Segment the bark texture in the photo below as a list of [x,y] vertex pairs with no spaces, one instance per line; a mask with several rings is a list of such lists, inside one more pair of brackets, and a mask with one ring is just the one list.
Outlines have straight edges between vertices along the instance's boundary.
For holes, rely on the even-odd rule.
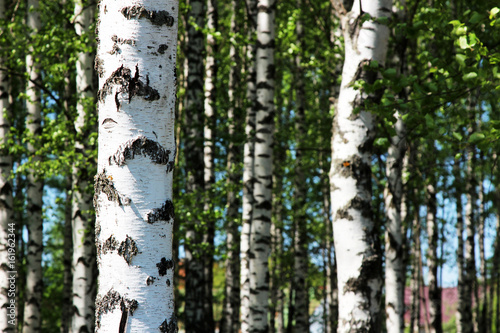
[[[375,122],[374,116],[363,108],[364,101],[368,96],[360,90],[355,90],[351,84],[357,80],[363,80],[369,83],[375,79],[375,73],[368,71],[365,66],[376,60],[381,67],[385,62],[389,32],[388,27],[378,22],[377,18],[389,16],[392,4],[390,0],[363,2],[355,0],[351,11],[342,17],[342,25],[345,43],[345,60],[342,77],[342,81],[337,110],[333,123],[332,156],[330,176],[334,240],[337,259],[339,299],[339,315],[338,332],[377,332],[379,328],[379,318],[382,281],[381,258],[377,245],[377,233],[371,212],[371,149],[374,136]],[[362,13],[367,13],[373,18],[364,22],[361,18]],[[359,107],[359,112],[353,112]]]
[[172,174],[175,157],[174,121],[176,76],[175,71],[178,2],[173,0],[113,1],[102,0],[99,7],[97,66],[99,77],[98,105],[99,113],[99,138],[98,173],[95,178],[95,194],[97,255],[99,271],[99,285],[96,303],[96,332],[177,332],[177,324],[174,312],[174,262],[172,258],[172,235],[174,219],[174,206],[172,202]]
[[[229,76],[228,98],[230,103],[228,111],[228,126],[229,142],[227,160],[228,183],[227,202],[227,232],[226,245],[227,249],[226,270],[226,281],[224,295],[223,315],[221,329],[221,333],[236,333],[239,329],[240,285],[239,279],[240,269],[240,237],[238,228],[240,219],[239,209],[240,205],[240,199],[237,193],[238,189],[236,186],[242,177],[241,170],[238,166],[238,162],[241,158],[241,151],[238,144],[240,136],[238,134],[242,128],[242,109],[239,86],[241,83],[241,78],[240,69],[242,64],[240,55],[235,43],[231,43],[230,52],[231,65]],[[231,0],[232,13],[231,20],[231,31],[235,36],[240,31],[237,19],[241,6],[242,0]]]
[[247,8],[248,35],[250,42],[247,48],[247,70],[246,74],[247,86],[246,96],[247,100],[245,123],[245,128],[246,140],[244,146],[244,157],[242,211],[242,224],[240,250],[241,261],[240,282],[241,289],[240,294],[241,307],[240,308],[241,328],[242,332],[249,332],[250,306],[250,269],[249,262],[251,254],[250,243],[250,233],[252,221],[254,197],[253,192],[255,180],[254,165],[255,131],[255,121],[256,114],[255,110],[256,96],[255,45],[253,41],[256,29],[257,7],[257,0],[248,0]]
[[[0,71],[0,145],[2,145],[0,152],[0,265],[0,332],[14,332],[17,324],[15,308],[20,305],[11,305],[11,300],[16,301],[16,289],[10,287],[15,278],[17,278],[16,269],[16,251],[18,251],[16,236],[17,225],[14,218],[12,184],[10,177],[12,169],[12,158],[9,153],[7,146],[10,131],[9,108],[9,77],[2,71]],[[0,0],[0,20],[5,20],[6,0]],[[4,67],[5,59],[0,59],[0,66]]]
[[[43,288],[42,271],[43,233],[42,208],[43,183],[36,171],[40,169],[41,157],[36,155],[37,149],[36,144],[37,138],[41,133],[41,95],[34,82],[39,82],[40,68],[32,47],[30,47],[26,59],[26,67],[29,79],[26,86],[27,90],[27,99],[26,106],[27,110],[26,127],[31,137],[28,143],[27,148],[31,164],[27,178],[28,182],[27,197],[28,244],[27,251],[27,265],[23,333],[36,333],[41,331],[41,309]],[[28,0],[28,11],[27,23],[31,36],[41,29],[41,19],[38,11],[39,5],[38,0]]]
[[255,182],[253,190],[253,204],[250,237],[250,248],[251,254],[249,262],[250,278],[249,321],[249,332],[256,332],[267,333],[268,327],[269,276],[268,261],[270,253],[271,238],[270,234],[272,203],[273,142],[274,122],[274,54],[275,33],[274,22],[275,2],[271,0],[259,0],[257,4],[258,11],[257,18],[256,67],[256,105],[254,159],[254,174]]
[[[93,62],[94,58],[93,52],[79,52],[76,64],[77,76],[76,85],[78,101],[76,106],[77,112],[77,117],[75,121],[75,154],[76,158],[73,167],[72,178],[73,182],[72,215],[73,250],[72,269],[73,276],[72,289],[72,298],[73,310],[71,322],[71,332],[94,332],[95,312],[96,283],[95,248],[94,217],[92,213],[92,195],[89,189],[90,169],[88,152],[93,148],[88,145],[88,137],[93,126],[89,123],[92,113],[95,94]],[[77,0],[75,4],[75,28],[77,35],[82,37],[91,33],[91,27],[93,23],[95,14],[94,5],[87,1]]]
[[406,149],[406,130],[405,125],[399,113],[396,116],[397,120],[395,125],[396,135],[390,139],[390,145],[386,162],[386,173],[388,181],[384,192],[385,206],[387,219],[385,237],[386,266],[385,273],[385,287],[386,292],[385,297],[386,325],[388,333],[402,333],[404,329],[404,289],[405,271],[403,261],[403,245],[402,222],[401,212],[403,192],[402,173],[403,162]]

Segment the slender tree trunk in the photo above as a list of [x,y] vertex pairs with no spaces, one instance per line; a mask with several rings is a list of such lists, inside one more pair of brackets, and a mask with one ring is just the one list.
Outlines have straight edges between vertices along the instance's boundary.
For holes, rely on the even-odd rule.
[[254,199],[250,235],[250,248],[251,254],[249,262],[250,277],[249,322],[249,332],[258,332],[267,333],[268,329],[269,273],[268,261],[270,253],[271,237],[270,233],[272,209],[273,142],[274,122],[274,51],[275,39],[274,22],[275,0],[259,0],[257,4],[259,10],[257,16],[256,77],[256,116],[254,154],[254,175],[255,181],[253,192]]
[[295,58],[295,97],[296,102],[295,115],[295,125],[297,149],[296,151],[294,185],[294,250],[293,290],[294,296],[293,304],[294,310],[293,312],[294,318],[293,332],[309,332],[309,327],[307,278],[308,266],[307,237],[307,231],[306,198],[307,194],[306,181],[303,164],[304,164],[302,147],[304,146],[305,134],[305,109],[306,105],[304,76],[300,52],[304,52],[303,31],[302,20],[301,16],[302,0],[297,0],[297,8],[299,8],[299,16],[296,23],[297,46],[299,51]]
[[[381,257],[376,248],[378,233],[371,215],[371,148],[374,136],[375,122],[374,116],[368,111],[353,112],[356,107],[362,107],[366,94],[352,87],[352,82],[361,79],[372,83],[377,75],[366,70],[366,65],[376,60],[382,67],[385,61],[389,34],[388,26],[376,22],[377,18],[388,16],[391,11],[391,0],[363,2],[355,0],[351,11],[342,17],[342,23],[346,50],[341,89],[337,110],[333,123],[332,156],[330,176],[333,229],[338,270],[339,310],[339,321],[338,332],[377,332],[380,328],[379,316],[382,282]],[[365,13],[370,14],[373,19],[362,22],[361,17]]]
[[[201,29],[204,25],[205,10],[204,1],[200,0],[189,0],[190,9],[187,29],[188,33],[187,52],[188,69],[185,114],[185,150],[186,154],[187,192],[193,195],[193,206],[198,202],[202,202],[202,193],[204,186],[203,112],[204,108],[203,74],[205,69],[203,64],[205,49],[204,35]],[[193,333],[204,332],[207,326],[209,330],[213,327],[212,320],[206,312],[206,288],[206,283],[204,257],[200,245],[204,239],[204,233],[196,230],[196,226],[202,222],[198,220],[197,213],[186,224],[186,270],[185,317],[186,333]],[[191,21],[198,26],[193,25]]]
[[464,243],[463,239],[464,223],[462,197],[462,191],[460,169],[460,165],[457,161],[454,166],[455,190],[455,196],[457,211],[457,222],[456,226],[458,243],[457,252],[458,282],[457,290],[458,296],[456,320],[457,333],[471,332],[465,330],[473,328],[469,325],[472,319],[469,313],[466,312],[468,307],[470,310],[470,304],[465,303],[468,301],[466,293],[466,288],[464,284]]
[[418,190],[414,188],[413,195],[414,208],[413,215],[413,242],[414,244],[411,249],[411,253],[413,261],[412,274],[410,285],[412,296],[410,327],[410,332],[415,333],[420,333],[421,301],[421,296],[422,291],[420,287],[420,281],[422,280],[420,264],[421,262],[421,253],[420,238],[421,234],[420,219],[420,206],[417,200],[418,196]]
[[99,270],[99,285],[96,303],[96,332],[177,332],[177,325],[174,313],[174,263],[172,259],[172,236],[174,213],[174,206],[172,202],[172,173],[175,157],[174,119],[175,103],[175,69],[178,1],[144,0],[140,2],[102,0],[99,7],[98,48],[96,61],[100,88],[98,95],[99,119],[99,140],[98,173],[95,179],[95,193],[97,254]]
[[[241,83],[241,78],[240,69],[242,64],[238,49],[233,42],[230,47],[230,54],[231,64],[229,78],[228,96],[230,105],[228,111],[228,126],[229,138],[227,162],[228,181],[227,204],[227,212],[226,216],[227,224],[227,236],[226,240],[227,256],[225,268],[226,276],[226,281],[224,298],[223,315],[221,330],[222,333],[237,333],[239,329],[240,285],[239,281],[240,267],[240,237],[238,228],[240,219],[240,215],[239,210],[240,202],[237,185],[240,181],[242,175],[238,163],[241,154],[240,145],[240,131],[242,127],[242,108],[239,87]],[[241,4],[241,0],[232,0],[231,5],[232,9],[231,26],[231,33],[235,35],[239,33],[239,27],[237,19]]]
[[[429,182],[426,186],[426,195],[427,215],[426,220],[427,224],[428,242],[428,247],[427,258],[429,271],[428,273],[429,295],[430,305],[429,309],[430,317],[430,329],[431,333],[442,333],[441,310],[441,290],[438,285],[438,259],[437,250],[439,234],[438,222],[436,218],[437,208],[435,182],[432,175],[429,178]],[[435,151],[434,146],[430,150]]]
[[73,285],[72,262],[73,250],[72,227],[72,186],[73,182],[71,173],[66,178],[66,197],[65,208],[64,229],[63,233],[64,241],[63,268],[64,266],[63,277],[62,306],[61,317],[61,325],[60,332],[65,333],[69,332],[71,324],[71,320],[73,308],[72,303],[72,289]]
[[217,43],[214,35],[218,28],[217,0],[207,0],[207,22],[206,26],[208,30],[206,48],[205,71],[205,80],[204,91],[205,95],[204,104],[205,117],[204,132],[204,183],[205,193],[204,202],[204,210],[206,218],[206,231],[203,235],[203,241],[208,247],[204,252],[204,311],[206,319],[204,332],[209,333],[214,332],[215,329],[213,317],[213,275],[214,253],[215,220],[212,211],[212,188],[215,182],[215,172],[214,168],[215,146],[216,112],[216,95],[217,69],[215,57],[217,53],[218,49]]
[[[73,289],[72,296],[73,312],[71,322],[71,332],[94,332],[95,312],[96,283],[95,248],[94,217],[92,213],[92,196],[89,190],[90,173],[92,169],[89,165],[89,151],[93,148],[88,145],[88,138],[94,127],[90,120],[94,111],[93,105],[95,96],[94,75],[94,51],[80,52],[76,63],[77,77],[76,83],[77,95],[77,117],[75,121],[75,160],[72,172],[73,187],[72,214],[73,246]],[[75,28],[77,35],[82,36],[90,35],[92,39],[91,25],[94,21],[95,10],[93,4],[87,1],[77,0],[75,4]]]
[[[41,310],[43,290],[42,269],[43,234],[42,208],[43,204],[43,182],[37,173],[41,160],[41,156],[37,156],[37,150],[36,143],[41,132],[41,95],[34,83],[39,81],[40,71],[39,61],[36,60],[33,47],[30,47],[26,60],[26,67],[29,79],[27,83],[27,113],[26,126],[30,135],[30,139],[27,146],[30,166],[28,175],[27,204],[28,238],[27,261],[26,292],[24,310],[24,318],[23,333],[41,332]],[[27,24],[33,37],[41,28],[41,19],[38,11],[39,5],[38,0],[28,0],[28,13]]]
[[[17,227],[14,217],[13,194],[13,186],[10,176],[12,171],[13,165],[12,157],[9,153],[7,144],[10,132],[11,123],[10,123],[9,86],[9,78],[4,71],[0,71],[0,143],[3,147],[0,151],[0,264],[0,332],[14,332],[17,327],[17,319],[16,308],[20,305],[11,303],[11,301],[16,301],[16,285],[17,279],[16,252],[20,250],[17,248],[16,233]],[[0,0],[0,20],[4,21],[6,10],[6,0]],[[0,66],[4,68],[5,58],[0,59]]]
[[403,242],[401,212],[402,198],[403,194],[402,173],[403,161],[406,149],[406,128],[401,116],[397,114],[397,121],[395,125],[396,135],[390,139],[391,144],[388,151],[386,172],[388,180],[384,193],[387,219],[385,238],[386,263],[385,278],[385,289],[386,325],[388,333],[402,333],[404,329],[404,284],[405,272],[403,262]]
[[240,307],[241,329],[243,333],[249,332],[250,328],[250,267],[249,263],[251,254],[250,243],[250,236],[253,213],[255,173],[254,166],[255,134],[255,120],[256,114],[255,110],[256,88],[256,76],[255,59],[256,45],[253,41],[256,28],[257,4],[257,0],[248,0],[247,7],[248,36],[250,43],[247,47],[247,59],[248,63],[246,76],[247,84],[247,89],[246,94],[247,102],[245,122],[245,128],[246,140],[244,146],[244,158],[242,212],[242,224],[240,250],[241,256],[241,263],[240,282],[241,288],[240,293],[241,309]]
[[476,200],[476,187],[475,178],[473,172],[473,166],[475,162],[474,149],[470,149],[469,152],[466,175],[467,174],[465,189],[467,199],[465,217],[466,240],[465,244],[464,261],[465,268],[464,277],[464,300],[463,329],[463,333],[475,332],[474,326],[475,316],[472,306],[473,302],[472,296],[474,292],[474,286],[476,282],[475,249],[475,228],[474,221],[475,217],[474,212],[474,208]]
[[[481,305],[481,311],[479,319],[479,331],[485,333],[489,333],[489,326],[488,324],[489,318],[487,317],[489,304],[488,303],[488,293],[489,295],[488,287],[487,270],[485,254],[485,236],[484,191],[484,186],[483,171],[481,170],[481,177],[479,181],[479,203],[480,203],[477,223],[478,221],[478,239],[479,245],[480,267],[480,272],[482,280],[482,289],[480,292],[481,300],[478,299],[477,306]],[[483,164],[483,159],[481,156],[480,161],[481,168]]]

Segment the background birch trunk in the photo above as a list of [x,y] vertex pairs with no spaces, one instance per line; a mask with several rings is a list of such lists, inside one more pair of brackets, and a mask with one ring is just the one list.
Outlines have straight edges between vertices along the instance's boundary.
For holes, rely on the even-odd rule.
[[214,156],[215,158],[216,122],[216,92],[217,72],[216,57],[218,50],[217,42],[214,35],[218,30],[218,17],[217,0],[207,0],[207,11],[206,28],[208,29],[206,47],[204,97],[204,110],[205,114],[204,125],[204,212],[206,227],[206,231],[203,235],[203,242],[207,247],[204,251],[204,298],[205,328],[204,332],[209,333],[214,331],[213,308],[213,276],[214,252],[215,220],[211,203],[212,199],[212,191],[215,181]]
[[[75,160],[72,172],[73,188],[72,213],[73,247],[73,256],[72,309],[71,332],[94,332],[95,312],[96,282],[95,247],[94,218],[91,214],[92,210],[92,196],[89,190],[89,173],[92,169],[92,161],[89,156],[90,147],[88,137],[94,126],[89,122],[92,117],[95,93],[94,78],[94,52],[80,52],[76,63],[77,115],[75,122]],[[94,4],[87,1],[77,0],[75,4],[75,26],[76,34],[82,38],[86,36],[92,37],[91,27],[94,21],[95,11]]]
[[[426,216],[428,239],[428,250],[427,254],[428,270],[428,281],[429,295],[430,333],[442,333],[441,301],[441,290],[438,285],[438,255],[437,251],[439,234],[438,229],[438,222],[436,218],[437,210],[436,193],[434,176],[430,174],[428,183],[426,187],[426,195],[427,217]],[[432,147],[430,151],[435,152],[434,143],[431,142]]]
[[[186,167],[187,181],[186,192],[193,196],[192,207],[203,200],[202,192],[204,188],[204,136],[203,132],[204,104],[203,75],[205,69],[203,63],[205,51],[205,43],[202,29],[205,23],[205,6],[203,0],[189,0],[190,9],[188,15],[188,24],[187,28],[188,36],[186,56],[188,65],[187,85],[185,111],[185,137]],[[199,219],[198,213],[194,213],[187,222],[186,229],[186,263],[185,324],[187,333],[198,332],[204,332],[207,322],[211,320],[205,310],[206,299],[205,283],[206,284],[204,257],[200,246],[203,241],[202,232],[195,230],[200,228],[201,221]]]
[[175,70],[178,2],[174,0],[113,1],[102,0],[99,7],[98,38],[99,42],[96,61],[99,78],[98,106],[99,110],[99,140],[98,173],[95,179],[96,236],[98,244],[99,287],[96,303],[96,332],[177,332],[177,325],[174,310],[172,239],[174,208],[172,201],[172,174],[175,156],[174,122],[176,77]]
[[[13,194],[13,185],[10,176],[12,171],[13,163],[7,144],[11,125],[10,121],[9,88],[10,79],[5,71],[0,71],[0,145],[2,146],[0,152],[0,264],[0,332],[14,332],[17,326],[7,323],[12,318],[17,325],[17,315],[14,308],[12,313],[9,307],[11,298],[15,301],[15,290],[13,290],[14,294],[9,295],[10,283],[11,272],[16,270],[16,260],[10,260],[16,257],[16,252],[20,250],[16,245],[15,232],[18,226],[14,219]],[[0,0],[0,20],[6,19],[6,0]],[[5,67],[5,60],[2,56],[0,60],[0,67]],[[11,313],[15,315],[12,317],[7,317]]]
[[386,162],[387,185],[384,191],[386,215],[387,219],[385,237],[385,250],[386,254],[385,275],[385,290],[386,328],[389,333],[402,333],[404,329],[404,291],[405,271],[403,261],[403,242],[401,208],[403,194],[402,173],[403,161],[406,149],[406,127],[399,113],[396,116],[397,120],[395,125],[396,135],[390,139],[390,145]]
[[306,108],[304,75],[302,65],[301,55],[304,51],[302,12],[302,0],[297,0],[298,16],[295,30],[298,53],[295,57],[295,130],[296,141],[297,145],[296,154],[294,186],[294,224],[294,253],[293,288],[292,292],[294,293],[293,304],[294,309],[291,313],[294,321],[292,332],[309,332],[308,300],[309,298],[307,287],[308,261],[307,242],[306,188],[306,179],[303,168],[303,153],[301,149],[304,145],[305,135],[305,106]]
[[257,15],[257,0],[248,0],[247,5],[247,17],[248,27],[247,36],[250,42],[247,46],[246,59],[247,59],[246,72],[247,89],[246,94],[247,101],[245,121],[245,128],[246,140],[244,145],[243,160],[244,167],[243,174],[242,220],[242,226],[240,244],[241,265],[240,278],[240,299],[241,305],[240,309],[241,327],[242,332],[249,332],[250,308],[250,269],[249,262],[251,254],[250,243],[250,233],[252,221],[254,197],[253,193],[255,180],[254,163],[256,107],[256,64],[255,59],[256,45],[254,40],[255,36]]
[[[365,66],[376,60],[381,67],[385,62],[389,33],[388,27],[377,22],[377,18],[388,17],[391,11],[392,1],[386,0],[363,2],[356,0],[353,5],[352,10],[341,17],[345,44],[345,61],[343,69],[341,90],[333,126],[331,171],[330,175],[334,241],[337,260],[339,300],[339,319],[338,332],[355,332],[360,331],[377,332],[379,328],[380,303],[382,283],[381,258],[375,245],[378,234],[371,216],[371,148],[374,136],[375,120],[372,114],[364,110],[354,113],[356,107],[362,107],[367,95],[360,90],[356,90],[351,86],[354,81],[362,79],[369,83],[376,79],[376,73],[368,71]],[[360,17],[363,13],[367,13],[373,18],[363,22]]]
[[[239,51],[233,38],[230,49],[230,54],[231,64],[229,76],[228,97],[230,105],[228,111],[228,126],[229,142],[227,160],[228,183],[227,202],[227,236],[226,241],[227,253],[226,266],[225,270],[226,274],[224,296],[223,315],[221,327],[221,333],[238,333],[239,327],[240,289],[239,275],[240,273],[240,237],[238,228],[240,219],[239,206],[240,208],[240,202],[237,185],[242,177],[241,170],[237,162],[241,160],[241,152],[239,143],[241,138],[240,134],[242,127],[242,110],[240,89],[241,79],[241,69],[242,63]],[[232,0],[231,3],[232,14],[231,19],[231,32],[234,37],[240,33],[239,23],[237,18],[241,8],[242,0]]]
[[[27,145],[27,149],[31,165],[28,172],[27,206],[28,236],[26,282],[23,333],[37,333],[41,331],[41,310],[43,289],[42,270],[43,230],[42,210],[43,202],[43,182],[37,172],[40,168],[41,156],[37,156],[37,143],[42,131],[41,124],[42,120],[41,109],[41,93],[34,83],[39,81],[40,69],[39,62],[34,54],[34,47],[30,45],[26,59],[26,68],[28,75],[28,81],[26,87],[27,100],[26,105],[27,110],[26,127],[30,135],[30,139]],[[28,10],[27,25],[32,37],[41,29],[41,21],[38,0],[27,0]]]
[[[411,314],[410,323],[410,333],[420,333],[420,325],[421,293],[420,282],[422,278],[420,265],[421,261],[421,251],[420,240],[421,234],[420,211],[420,205],[417,200],[418,196],[418,189],[413,189],[413,204],[414,208],[413,215],[413,244],[411,252],[413,261],[412,278],[411,276],[410,286],[412,294]],[[414,149],[411,154],[414,155]]]
[[254,157],[254,174],[255,182],[253,192],[254,199],[250,235],[250,250],[252,254],[249,261],[250,278],[249,325],[249,332],[256,332],[267,333],[268,329],[269,273],[268,261],[270,253],[271,237],[270,232],[272,212],[272,185],[273,161],[274,103],[274,77],[275,73],[274,62],[275,34],[274,20],[275,0],[259,0],[257,4],[258,9],[257,20],[256,65],[256,115]]

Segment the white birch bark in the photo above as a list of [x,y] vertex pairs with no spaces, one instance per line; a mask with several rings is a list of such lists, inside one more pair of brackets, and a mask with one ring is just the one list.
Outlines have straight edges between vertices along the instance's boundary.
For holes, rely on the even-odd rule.
[[[351,11],[341,18],[345,43],[345,61],[343,69],[341,89],[333,125],[332,150],[332,161],[330,175],[334,241],[337,259],[339,302],[339,315],[338,332],[376,332],[379,328],[380,297],[382,284],[381,259],[375,245],[377,234],[371,215],[371,147],[374,136],[375,120],[371,113],[362,109],[364,99],[368,96],[351,86],[354,81],[363,79],[369,82],[375,78],[373,74],[367,71],[364,67],[374,61],[383,66],[385,59],[389,34],[388,27],[377,22],[377,18],[390,16],[392,0],[365,1],[355,0]],[[373,19],[362,22],[361,17],[362,13],[368,13]],[[355,107],[361,107],[360,113],[354,113]]]
[[[26,104],[27,112],[26,127],[31,137],[27,147],[31,163],[28,176],[27,203],[28,236],[27,257],[27,265],[24,316],[23,333],[35,333],[41,331],[41,308],[43,287],[42,272],[43,233],[42,208],[43,182],[37,174],[42,157],[36,155],[37,149],[36,144],[37,136],[41,134],[41,97],[40,92],[33,82],[39,81],[40,67],[33,53],[33,47],[30,47],[26,59],[26,67],[29,79],[26,88],[27,100]],[[41,19],[38,11],[39,5],[38,0],[28,0],[28,10],[27,24],[32,37],[41,27]]]
[[403,161],[406,149],[406,132],[405,125],[399,113],[396,114],[397,120],[395,126],[396,136],[392,137],[386,162],[387,185],[384,191],[385,206],[387,219],[386,227],[385,240],[386,263],[385,266],[385,291],[386,327],[388,333],[402,333],[404,329],[404,285],[405,273],[403,261],[403,243],[401,210],[403,193],[402,174]]
[[[73,307],[70,332],[93,332],[95,319],[96,269],[94,264],[95,258],[95,235],[93,230],[94,224],[94,217],[90,215],[92,204],[92,195],[88,192],[89,180],[88,169],[86,165],[89,157],[87,152],[90,148],[87,143],[90,125],[88,119],[92,110],[88,108],[93,102],[95,91],[93,80],[93,69],[94,57],[93,52],[79,52],[76,64],[76,87],[78,100],[76,105],[77,115],[74,126],[76,135],[75,144],[76,160],[73,166],[73,182],[72,219],[73,251],[72,268],[73,272],[72,293],[72,301]],[[91,34],[90,29],[93,22],[95,13],[94,6],[87,1],[77,0],[75,4],[74,12],[75,16],[75,30],[77,35],[81,37]]]
[[174,293],[173,289],[174,265],[172,258],[172,236],[174,213],[172,198],[172,173],[175,156],[174,121],[176,76],[175,65],[177,42],[177,23],[178,2],[174,0],[113,1],[102,0],[99,7],[97,66],[99,77],[98,107],[99,111],[99,140],[98,173],[95,179],[96,232],[99,274],[99,284],[96,305],[96,332],[178,332],[174,313]]
[[[4,71],[0,71],[0,145],[2,145],[0,152],[0,264],[0,332],[12,332],[16,331],[17,317],[16,309],[19,305],[11,302],[11,300],[16,301],[16,293],[15,282],[17,277],[16,270],[16,260],[11,260],[16,258],[17,246],[16,248],[17,241],[15,237],[17,227],[14,221],[13,210],[12,182],[10,179],[12,168],[12,158],[8,151],[7,144],[10,131],[9,110],[9,79]],[[0,20],[5,20],[6,0],[0,0]],[[4,67],[5,59],[0,59],[0,66]]]
[[249,332],[268,332],[269,271],[268,262],[270,253],[271,237],[270,233],[272,210],[272,188],[273,154],[274,110],[274,45],[275,39],[274,22],[275,0],[259,0],[257,4],[258,11],[257,18],[256,72],[256,115],[254,157],[254,175],[255,181],[253,192],[254,199],[250,235],[250,250],[252,254],[249,261],[250,278],[249,323]]
[[[239,331],[240,286],[239,276],[240,272],[240,236],[238,228],[239,224],[240,216],[239,210],[240,202],[237,185],[241,180],[241,170],[238,165],[241,158],[241,153],[239,141],[240,136],[239,131],[243,128],[241,101],[241,97],[238,90],[241,83],[241,58],[237,47],[233,39],[230,48],[230,55],[231,64],[229,76],[228,93],[229,104],[228,113],[228,129],[229,139],[227,159],[227,170],[228,174],[227,179],[228,190],[227,195],[227,231],[226,246],[227,250],[226,269],[226,279],[222,322],[220,331],[223,333],[235,333]],[[232,12],[231,21],[231,33],[234,35],[238,34],[240,30],[237,18],[242,2],[241,0],[231,0],[231,7]]]
[[[253,205],[254,199],[253,195],[254,181],[254,156],[255,134],[255,101],[256,95],[255,50],[255,44],[251,41],[247,48],[247,90],[246,94],[247,100],[247,104],[245,120],[245,128],[246,140],[244,145],[243,160],[244,167],[243,174],[242,220],[242,226],[240,242],[240,254],[241,258],[240,275],[240,300],[241,304],[240,308],[241,328],[242,332],[249,332],[250,302],[250,268],[249,264],[250,252],[250,234],[253,212]],[[257,14],[257,0],[248,0],[247,5],[247,10],[248,34],[249,40],[253,40],[255,32],[255,25]]]

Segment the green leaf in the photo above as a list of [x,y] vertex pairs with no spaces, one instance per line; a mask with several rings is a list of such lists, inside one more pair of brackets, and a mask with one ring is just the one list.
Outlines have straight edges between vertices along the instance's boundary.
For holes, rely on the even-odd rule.
[[460,68],[462,68],[466,66],[465,62],[467,58],[464,54],[456,54],[456,59],[460,66]]
[[396,73],[396,69],[392,68],[390,68],[386,69],[383,73],[384,77],[391,78],[392,78],[396,77],[397,71]]
[[462,154],[463,153],[457,153],[455,156],[455,160],[459,160],[461,158]]
[[460,141],[464,138],[463,137],[460,133],[456,132],[453,132],[452,134],[454,138],[455,138],[459,141]]
[[477,78],[478,74],[474,72],[469,72],[471,73],[468,73],[464,75],[462,76],[464,77],[462,77],[464,81],[469,81],[474,79]]
[[458,41],[458,46],[459,44],[460,48],[464,49],[468,48],[469,44],[468,46],[467,37],[465,36],[461,36]]
[[485,137],[485,135],[483,133],[479,132],[474,132],[469,138],[469,143],[471,143],[473,144],[478,142],[484,139]]

